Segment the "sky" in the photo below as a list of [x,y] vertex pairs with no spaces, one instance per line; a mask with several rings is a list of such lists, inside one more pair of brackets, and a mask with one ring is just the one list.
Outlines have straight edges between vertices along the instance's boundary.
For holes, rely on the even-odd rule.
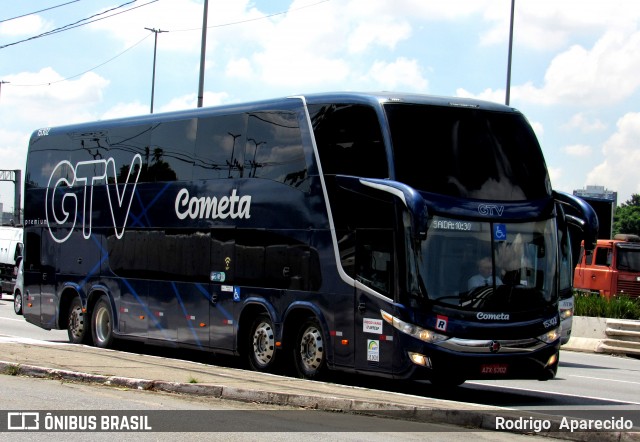
[[[208,7],[203,104],[209,106],[323,91],[392,91],[478,98],[501,103],[506,101],[511,0],[209,0]],[[39,128],[150,113],[154,52],[156,47],[154,113],[197,107],[199,84],[204,0],[33,0],[22,2],[4,0],[0,12],[0,170],[24,169],[29,138]],[[593,185],[618,193],[618,205],[640,191],[640,4],[638,0],[515,0],[510,104],[525,114],[539,138],[554,189],[567,192]],[[14,183],[0,181],[0,199],[5,211],[14,211]]]

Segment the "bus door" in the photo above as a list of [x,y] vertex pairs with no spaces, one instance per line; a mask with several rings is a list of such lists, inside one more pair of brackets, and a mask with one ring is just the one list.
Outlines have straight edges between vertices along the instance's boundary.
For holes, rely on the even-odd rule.
[[26,245],[24,269],[24,280],[25,296],[23,302],[23,311],[26,319],[37,324],[46,329],[56,328],[56,280],[56,244],[47,230],[42,228],[29,228],[26,233]]
[[355,361],[356,369],[385,372],[390,372],[393,367],[393,357],[394,345],[391,330],[385,328],[381,315],[380,310],[389,309],[389,302],[386,298],[393,299],[393,292],[395,287],[393,234],[391,230],[383,229],[361,229],[356,232],[356,253],[355,266],[356,282],[354,315],[355,333]]

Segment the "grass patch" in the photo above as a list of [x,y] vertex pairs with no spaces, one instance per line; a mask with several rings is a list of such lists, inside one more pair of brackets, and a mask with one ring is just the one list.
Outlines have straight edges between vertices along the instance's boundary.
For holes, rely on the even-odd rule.
[[195,378],[191,376],[190,375],[188,382],[189,383],[195,384],[200,382]]
[[574,315],[579,316],[600,317],[618,319],[627,319],[640,320],[640,298],[633,298],[623,295],[615,295],[609,300],[601,296],[594,294],[589,294],[575,293]]
[[7,365],[4,369],[4,374],[14,376],[18,376],[20,373],[20,366],[18,365]]

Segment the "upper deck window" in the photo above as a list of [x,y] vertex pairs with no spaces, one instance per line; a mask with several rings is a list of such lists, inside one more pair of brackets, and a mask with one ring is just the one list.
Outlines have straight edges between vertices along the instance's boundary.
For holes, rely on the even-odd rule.
[[389,122],[394,153],[395,179],[417,189],[456,197],[512,201],[543,198],[551,195],[550,183],[545,163],[538,143],[530,126],[521,114],[497,112],[468,108],[402,104],[386,104],[385,108]]
[[373,108],[361,105],[347,105],[334,104],[330,105],[309,105],[309,111],[311,116],[315,138],[321,162],[322,170],[325,175],[333,175],[337,174],[376,178],[387,178],[389,175],[386,155],[379,121]]

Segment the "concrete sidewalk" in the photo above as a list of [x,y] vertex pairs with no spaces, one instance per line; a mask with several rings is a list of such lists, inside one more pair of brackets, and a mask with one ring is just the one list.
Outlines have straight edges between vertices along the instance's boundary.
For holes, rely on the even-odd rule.
[[[586,441],[640,441],[640,433],[618,432],[558,432],[553,430],[559,428],[560,418],[503,408],[493,407],[342,385],[267,374],[176,359],[62,343],[14,342],[3,340],[0,344],[0,372],[4,374],[31,376],[102,384],[137,389],[207,396],[226,399],[341,412],[386,416],[403,419],[443,423],[479,430],[496,430],[496,417],[515,419],[543,418],[552,422],[551,430],[535,434],[556,438]],[[514,430],[519,433],[532,432]]]

